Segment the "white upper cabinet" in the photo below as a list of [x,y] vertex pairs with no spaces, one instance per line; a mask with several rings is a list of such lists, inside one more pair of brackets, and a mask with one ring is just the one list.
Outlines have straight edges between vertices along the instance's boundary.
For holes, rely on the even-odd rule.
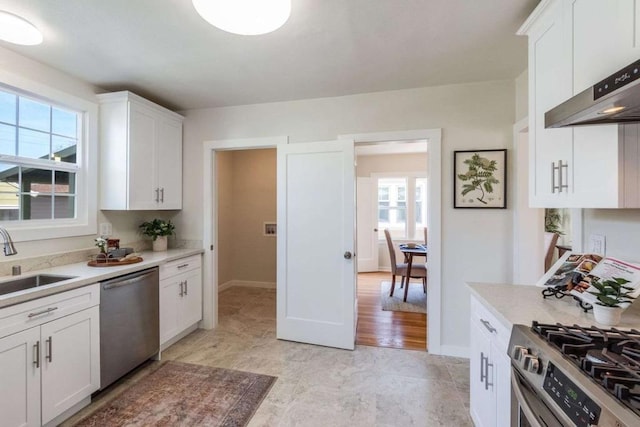
[[639,58],[636,0],[551,0],[542,2],[522,28],[520,33],[529,35],[530,187],[530,205],[536,207],[615,208],[640,207],[636,199],[628,194],[630,180],[636,181],[638,162],[624,161],[626,154],[637,149],[637,140],[624,136],[624,128],[617,125],[603,125],[558,129],[544,129],[544,113]]
[[101,209],[110,210],[173,210],[182,208],[182,116],[181,116],[127,91],[99,95],[100,103],[101,187]]

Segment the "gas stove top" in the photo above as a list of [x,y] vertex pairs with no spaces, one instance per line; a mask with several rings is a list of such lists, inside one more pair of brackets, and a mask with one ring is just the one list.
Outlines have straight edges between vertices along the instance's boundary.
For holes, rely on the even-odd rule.
[[571,326],[533,322],[532,326],[514,325],[508,349],[512,362],[513,379],[527,390],[553,414],[552,422],[544,424],[561,426],[640,426],[640,330],[601,329],[594,327]]
[[596,383],[619,400],[640,417],[640,332],[634,329],[626,331],[615,329],[602,329],[594,327],[587,327],[544,324],[533,322],[532,330],[542,337],[565,356],[569,360],[578,367]]

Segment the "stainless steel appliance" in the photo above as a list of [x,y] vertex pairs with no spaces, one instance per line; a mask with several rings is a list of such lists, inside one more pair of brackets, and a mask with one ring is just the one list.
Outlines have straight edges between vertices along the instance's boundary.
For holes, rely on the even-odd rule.
[[159,352],[159,274],[158,267],[118,277],[101,283],[100,306],[100,329],[101,389],[105,388],[130,371]]
[[533,326],[515,325],[512,331],[509,347],[509,351],[512,362],[512,393],[513,399],[512,426],[593,426],[628,427],[640,425],[640,331],[622,331],[614,329],[585,328],[577,326],[552,325],[533,322]]
[[596,124],[635,122],[640,122],[640,60],[638,60],[562,103],[545,113],[545,127],[550,128]]

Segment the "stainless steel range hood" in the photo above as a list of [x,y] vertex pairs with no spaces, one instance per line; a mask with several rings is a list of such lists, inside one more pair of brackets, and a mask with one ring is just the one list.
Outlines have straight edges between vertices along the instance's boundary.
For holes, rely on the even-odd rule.
[[545,128],[552,128],[587,125],[635,122],[640,122],[640,59],[584,91],[576,95],[554,108],[545,113]]

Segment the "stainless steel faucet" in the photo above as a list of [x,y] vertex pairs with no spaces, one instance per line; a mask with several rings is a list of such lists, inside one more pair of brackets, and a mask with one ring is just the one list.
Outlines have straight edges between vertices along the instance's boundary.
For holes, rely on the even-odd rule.
[[5,256],[9,256],[14,255],[18,253],[10,236],[8,232],[5,228],[1,227],[0,228],[0,235],[1,235],[4,242],[4,252]]

